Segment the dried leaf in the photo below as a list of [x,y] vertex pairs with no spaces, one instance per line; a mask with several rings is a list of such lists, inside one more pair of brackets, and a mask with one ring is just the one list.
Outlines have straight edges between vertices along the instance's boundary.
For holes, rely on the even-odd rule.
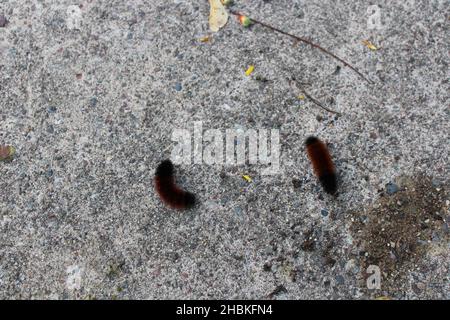
[[255,68],[254,65],[250,65],[246,71],[245,74],[248,76],[250,76],[253,72]]
[[250,183],[251,181],[252,183],[252,180],[250,176],[248,175],[244,175],[241,177],[245,180]]
[[378,49],[378,48],[368,40],[363,40],[362,43],[368,48],[373,51],[379,50]]
[[15,153],[15,148],[11,146],[3,145],[5,146],[0,145],[0,161],[4,160],[8,160],[12,158]]
[[220,0],[209,0],[210,6],[210,11],[209,22],[210,30],[214,32],[218,32],[221,28],[225,26],[228,20],[228,14],[224,6]]

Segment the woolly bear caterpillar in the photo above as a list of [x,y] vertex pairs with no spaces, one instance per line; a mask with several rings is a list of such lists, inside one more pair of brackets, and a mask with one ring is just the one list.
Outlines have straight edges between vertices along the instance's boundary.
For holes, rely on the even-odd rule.
[[169,206],[176,209],[187,209],[191,208],[195,205],[196,201],[195,195],[189,192],[185,191],[178,187],[175,183],[174,170],[174,166],[170,160],[166,160],[159,164],[156,170],[155,177],[155,187],[158,194],[163,202]]
[[330,194],[335,195],[337,191],[337,178],[335,168],[326,144],[317,138],[312,136],[307,138],[305,142],[307,154],[312,164],[314,171],[320,182],[325,192]]

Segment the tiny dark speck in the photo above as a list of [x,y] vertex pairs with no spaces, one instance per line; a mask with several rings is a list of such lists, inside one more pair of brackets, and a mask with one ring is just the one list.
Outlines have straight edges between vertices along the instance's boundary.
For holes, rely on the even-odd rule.
[[287,289],[282,285],[278,285],[269,295],[270,298],[272,298],[277,295],[284,293],[287,293]]
[[180,91],[182,90],[182,86],[181,83],[176,83],[174,87],[175,90],[179,92]]
[[302,182],[298,179],[294,179],[296,178],[292,179],[292,182],[294,189],[298,189],[302,186]]
[[47,109],[48,112],[51,113],[55,113],[57,110],[58,109],[54,106],[49,106]]
[[342,68],[338,65],[337,67],[336,65],[336,68],[333,74],[336,75],[338,75],[340,73],[341,69]]
[[321,211],[321,215],[325,217],[328,216],[328,211],[326,209],[322,209]]
[[52,169],[48,169],[46,173],[47,178],[48,177],[52,177],[53,175],[53,170]]

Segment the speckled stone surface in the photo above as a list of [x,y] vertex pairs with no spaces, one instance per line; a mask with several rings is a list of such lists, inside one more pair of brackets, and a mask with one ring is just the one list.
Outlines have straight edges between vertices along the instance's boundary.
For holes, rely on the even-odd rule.
[[[233,16],[221,31],[211,35],[208,28],[208,1],[167,0],[137,1],[26,1],[0,0],[0,29],[0,144],[13,145],[17,151],[12,161],[0,162],[0,298],[101,299],[234,298],[251,299],[355,299],[387,296],[398,299],[449,298],[448,194],[449,160],[449,7],[447,1],[338,1],[310,0],[236,1],[234,8],[289,32],[314,40],[348,61],[376,83],[372,86],[343,65],[313,48],[257,25],[244,29]],[[358,241],[358,230],[352,231],[353,216],[383,204],[380,199],[401,194],[403,186],[414,186],[420,173],[435,181],[424,196],[440,197],[436,222],[419,241],[423,254],[411,264],[397,266],[404,269],[401,286],[384,288],[381,276],[381,289],[367,290],[361,256],[367,253]],[[170,137],[176,128],[192,129],[194,121],[202,121],[204,129],[257,128],[280,129],[280,174],[266,176],[250,164],[239,166],[177,165],[178,182],[198,196],[200,204],[188,212],[171,211],[162,204],[153,188],[153,172],[160,161],[169,157],[174,145]],[[317,135],[328,143],[339,174],[339,197],[325,195],[313,174],[302,143],[308,135]],[[308,93],[342,116],[326,112],[307,99],[297,99],[301,92],[288,80],[294,77],[305,84]],[[367,39],[380,49],[372,52],[361,42]],[[249,65],[256,66],[251,77],[244,74]],[[212,35],[208,43],[198,39]],[[247,173],[253,182],[241,179]]]

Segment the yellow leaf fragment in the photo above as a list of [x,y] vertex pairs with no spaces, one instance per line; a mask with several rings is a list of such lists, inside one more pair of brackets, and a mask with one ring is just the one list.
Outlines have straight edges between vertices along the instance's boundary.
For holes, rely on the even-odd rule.
[[202,37],[198,40],[203,43],[208,42],[211,40],[210,36],[205,36],[203,37]]
[[222,4],[226,6],[229,6],[233,5],[234,1],[232,0],[221,0]]
[[363,40],[362,43],[368,48],[373,51],[379,50],[378,49],[378,48],[368,40]]
[[298,98],[300,100],[304,100],[305,98],[305,96],[303,95],[299,95]]
[[246,71],[245,72],[246,75],[249,76],[252,74],[255,68],[254,65],[250,65]]
[[251,181],[252,183],[252,180],[250,176],[248,175],[244,175],[241,177],[245,180],[250,183]]
[[380,297],[376,297],[375,300],[392,300],[390,297],[386,296],[378,296]]
[[209,22],[210,30],[214,32],[218,32],[221,28],[225,26],[228,20],[228,14],[225,8],[225,7],[220,0],[209,0],[210,5],[210,9]]

